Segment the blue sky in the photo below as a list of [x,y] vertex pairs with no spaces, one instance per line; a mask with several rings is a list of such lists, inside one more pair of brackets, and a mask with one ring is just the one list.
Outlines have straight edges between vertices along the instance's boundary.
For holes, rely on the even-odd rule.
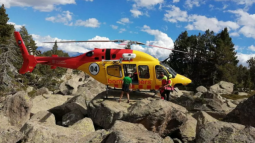
[[[100,39],[109,40],[119,39],[134,40],[146,43],[161,46],[168,48],[173,48],[173,43],[181,32],[188,31],[189,35],[194,34],[203,33],[207,28],[218,34],[223,28],[228,27],[231,36],[236,48],[238,58],[241,64],[245,65],[245,61],[255,54],[255,0],[163,0],[73,0],[0,0],[0,3],[4,3],[10,19],[8,23],[15,24],[17,31],[23,24],[27,28],[29,33],[32,34],[34,39],[43,51],[50,49],[54,45],[42,43],[46,41],[63,40],[79,40]],[[114,43],[74,43],[72,44],[58,44],[60,49],[64,50],[70,53],[75,52],[86,52],[95,48],[116,48],[121,47]],[[142,47],[137,45],[132,47],[134,49],[146,52],[160,59],[167,57],[171,51],[148,47]]]

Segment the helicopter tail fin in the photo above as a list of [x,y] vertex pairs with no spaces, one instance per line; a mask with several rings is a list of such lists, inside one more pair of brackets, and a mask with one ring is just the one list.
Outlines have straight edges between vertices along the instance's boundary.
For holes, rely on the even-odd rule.
[[23,60],[23,64],[20,70],[19,71],[20,74],[25,74],[27,72],[32,72],[34,69],[37,63],[37,61],[33,55],[29,55],[29,53],[25,45],[19,32],[15,31],[14,34],[15,38],[17,43],[20,48],[22,54]]

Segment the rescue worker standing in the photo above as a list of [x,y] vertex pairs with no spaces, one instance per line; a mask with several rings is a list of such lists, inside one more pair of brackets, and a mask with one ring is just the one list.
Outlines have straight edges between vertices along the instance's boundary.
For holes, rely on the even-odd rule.
[[123,82],[121,95],[119,101],[120,103],[122,96],[123,98],[123,94],[126,93],[127,95],[128,100],[127,103],[129,103],[129,93],[132,89],[132,84],[131,73],[128,73],[128,76],[124,77]]
[[163,72],[161,72],[159,77],[162,79],[162,87],[160,89],[161,99],[163,99],[164,101],[165,97],[165,86],[167,82],[167,76],[165,76]]
[[169,101],[170,92],[174,91],[173,90],[172,84],[172,80],[170,79],[172,79],[172,75],[170,74],[169,73],[168,78],[165,85],[164,86],[164,96],[167,97],[167,101]]

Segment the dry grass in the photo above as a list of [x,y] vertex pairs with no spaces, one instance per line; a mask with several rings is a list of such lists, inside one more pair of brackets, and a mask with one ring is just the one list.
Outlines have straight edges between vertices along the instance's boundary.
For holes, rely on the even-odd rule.
[[225,98],[235,100],[239,99],[248,98],[254,95],[255,95],[255,91],[251,91],[253,92],[249,92],[248,95],[244,96],[242,96],[235,94],[222,94],[221,96]]

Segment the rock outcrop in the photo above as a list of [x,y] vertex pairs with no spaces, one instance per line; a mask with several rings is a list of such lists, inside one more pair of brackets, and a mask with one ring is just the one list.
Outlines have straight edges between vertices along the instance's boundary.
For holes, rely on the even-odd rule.
[[42,122],[33,121],[29,121],[21,128],[21,132],[25,134],[25,139],[22,141],[27,142],[34,143],[43,142],[62,143],[63,141],[67,143],[71,143],[76,142],[81,138],[95,131],[93,127],[93,123],[92,123],[91,119],[85,118],[79,122],[68,128],[55,125],[52,125],[46,124]]
[[0,121],[0,143],[14,143],[18,142],[24,138],[24,135],[19,130],[17,127],[11,125],[8,120],[8,117],[7,117],[0,113],[0,118],[1,116]]
[[143,125],[139,124],[134,124],[122,121],[116,121],[112,128],[109,130],[113,131],[109,135],[104,141],[103,143],[117,143],[115,142],[122,143],[134,143],[138,142],[151,143],[163,143],[163,139],[157,134],[151,131],[147,131],[147,130]]
[[34,98],[33,99],[33,106],[31,110],[31,113],[35,114],[36,113],[40,111],[46,111],[57,106],[61,105],[66,102],[69,98],[74,97],[72,96],[65,96],[58,94],[54,94],[56,95],[41,95],[37,96]]
[[165,136],[170,135],[170,137],[177,137],[181,139],[183,141],[191,141],[195,139],[196,133],[196,127],[197,121],[191,116],[187,114],[188,112],[185,108],[176,104],[162,100],[158,100],[150,98],[148,98],[137,102],[137,103],[133,105],[128,109],[128,113],[124,120],[129,122],[142,124],[147,130],[159,133],[162,137],[167,137]]
[[224,121],[236,123],[242,124],[247,126],[251,126],[255,127],[255,111],[255,96],[253,95],[243,102],[238,105],[237,106],[234,110],[227,115],[226,118],[223,119]]
[[107,100],[103,101],[103,99],[98,99],[91,101],[91,102],[88,107],[88,116],[92,118],[93,122],[97,125],[105,129],[109,129],[114,123],[117,120],[123,119],[128,112],[127,110],[130,105],[127,103],[122,103],[124,102],[118,103],[117,101],[113,101]]
[[4,106],[4,111],[5,115],[9,118],[9,121],[11,124],[12,125],[20,128],[21,127],[25,124],[28,119],[29,121],[30,116],[30,112],[33,106],[33,103],[29,96],[28,96],[26,92],[22,91],[20,91],[13,95],[9,95],[6,100],[6,102]]
[[234,84],[229,82],[221,81],[220,82],[210,87],[209,91],[210,93],[219,94],[231,94],[233,91]]
[[210,122],[204,125],[200,130],[197,135],[196,142],[199,143],[219,142],[220,143],[236,143],[245,142],[250,143],[255,142],[255,128],[251,127],[245,127],[245,126],[233,123],[229,123],[217,121],[218,122]]

